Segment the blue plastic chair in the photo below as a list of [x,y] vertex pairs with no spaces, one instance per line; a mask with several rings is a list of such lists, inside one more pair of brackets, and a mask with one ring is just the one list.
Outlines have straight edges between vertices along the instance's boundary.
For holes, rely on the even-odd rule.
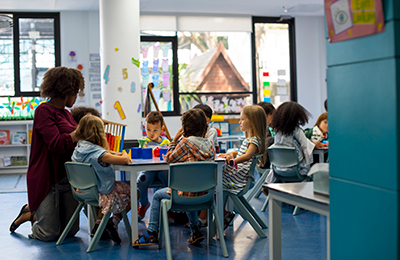
[[269,173],[270,169],[268,168],[264,169],[257,166],[256,166],[254,171],[259,173],[260,174],[260,178],[254,186],[250,193],[247,197],[246,200],[249,202],[253,197],[257,198],[260,196],[261,192],[261,187]]
[[[162,233],[164,230],[165,236],[165,242],[167,257],[168,260],[172,259],[171,247],[168,220],[167,212],[170,210],[175,211],[182,211],[186,212],[210,209],[209,212],[209,220],[214,215],[217,228],[224,257],[228,257],[228,253],[223,234],[223,228],[221,227],[215,204],[214,195],[214,190],[217,184],[217,163],[213,162],[189,162],[170,164],[169,177],[169,188],[171,188],[171,199],[163,199],[161,202],[159,241],[158,248],[161,249],[162,241]],[[205,191],[208,190],[208,194],[197,197],[186,197],[177,195],[177,191],[190,192],[198,192]],[[209,244],[212,244],[212,239],[209,235]]]
[[[95,208],[99,207],[98,199],[99,195],[97,187],[97,177],[92,164],[88,163],[70,162],[66,162],[65,166],[67,173],[68,179],[72,189],[73,196],[79,203],[75,211],[57,242],[56,245],[61,245],[76,219],[85,203],[92,206],[92,211],[94,216],[98,216]],[[106,213],[103,217],[99,226],[87,250],[88,253],[93,251],[97,245],[102,234],[105,228],[111,213]],[[122,214],[125,225],[130,241],[132,241],[131,234],[131,229],[125,209]],[[79,192],[75,191],[79,188]]]
[[257,154],[253,159],[249,172],[249,178],[246,185],[240,193],[236,194],[232,193],[228,190],[224,190],[224,205],[228,197],[230,197],[235,205],[234,210],[242,216],[246,220],[247,220],[260,237],[264,238],[268,236],[263,232],[262,228],[269,228],[248,202],[244,196],[252,186],[254,181],[254,171],[259,158],[262,156]]
[[[310,177],[300,174],[298,166],[299,164],[298,158],[298,154],[294,147],[290,147],[278,145],[271,145],[268,149],[269,156],[274,176],[277,178],[277,181],[284,182],[290,181],[291,182],[297,182],[310,181],[311,179]],[[265,211],[265,210],[268,205],[269,199],[269,195],[261,209],[261,211]],[[294,210],[293,215],[297,215],[299,210],[300,209],[296,206]],[[290,168],[291,166],[291,171],[282,171],[277,168]]]

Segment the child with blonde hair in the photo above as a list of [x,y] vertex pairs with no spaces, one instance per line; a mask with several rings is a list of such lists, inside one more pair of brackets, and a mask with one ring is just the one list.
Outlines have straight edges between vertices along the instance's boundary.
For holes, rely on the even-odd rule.
[[91,163],[95,170],[98,179],[99,203],[100,208],[95,225],[91,233],[94,234],[98,228],[104,213],[111,212],[113,215],[108,222],[105,230],[114,242],[118,244],[121,242],[117,230],[117,226],[122,218],[121,212],[125,209],[128,213],[130,209],[130,186],[124,182],[115,181],[115,173],[110,164],[124,165],[132,162],[128,155],[123,153],[119,154],[110,153],[104,128],[103,121],[98,117],[91,115],[86,115],[81,120],[76,130],[76,138],[79,140],[72,156],[72,161]]
[[[259,160],[259,164],[264,165],[266,158],[266,143],[265,145],[267,124],[266,120],[267,117],[263,108],[257,105],[243,107],[239,121],[241,130],[245,132],[246,139],[242,142],[239,151],[231,152],[219,155],[219,157],[225,158],[227,163],[223,173],[223,189],[231,192],[237,194],[245,187],[249,178],[249,173],[250,167],[255,155],[260,154],[264,155]],[[225,229],[234,218],[234,213],[228,212],[225,215],[224,223]]]

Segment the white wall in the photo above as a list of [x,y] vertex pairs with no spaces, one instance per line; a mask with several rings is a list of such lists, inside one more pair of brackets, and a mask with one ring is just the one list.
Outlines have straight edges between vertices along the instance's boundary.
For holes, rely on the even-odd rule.
[[[298,102],[306,108],[312,115],[309,124],[305,127],[311,127],[315,122],[319,115],[324,112],[323,103],[327,96],[326,81],[326,53],[325,40],[324,17],[295,17],[296,43],[296,56],[298,95]],[[89,73],[89,53],[99,53],[100,40],[99,25],[99,15],[98,11],[64,11],[60,13],[61,39],[61,62],[62,66],[72,67],[76,68],[79,63],[84,66],[83,73],[85,77],[86,89],[86,104],[94,107],[97,100],[92,99],[92,94],[100,94],[100,92],[93,92],[90,90]],[[166,117],[165,120],[172,137],[181,126],[180,117]],[[77,54],[77,62],[69,62],[69,52],[74,50]]]
[[[91,91],[89,76],[89,68],[90,64],[89,59],[89,54],[95,53],[99,53],[100,40],[99,19],[99,15],[98,11],[61,11],[60,16],[61,42],[61,65],[66,67],[77,68],[78,64],[83,64],[83,70],[82,70],[85,80],[85,97],[83,101],[78,98],[76,105],[82,105],[95,107],[95,103],[99,101],[93,99],[93,94],[101,94],[101,91]],[[75,62],[71,62],[69,55],[70,51],[76,52]]]
[[296,48],[297,87],[298,102],[312,114],[309,123],[306,127],[312,127],[321,113],[325,112],[323,103],[327,97],[326,72],[326,48],[324,22],[324,17],[295,17]]

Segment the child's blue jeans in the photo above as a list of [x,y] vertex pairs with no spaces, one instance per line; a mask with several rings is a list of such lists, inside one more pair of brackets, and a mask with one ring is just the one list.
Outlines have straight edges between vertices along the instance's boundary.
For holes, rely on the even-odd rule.
[[142,206],[147,206],[148,204],[148,189],[152,183],[153,183],[156,178],[161,181],[165,188],[168,184],[168,171],[144,171],[139,174],[137,181],[137,187],[140,193],[140,197],[139,201]]
[[[169,199],[171,195],[167,194],[168,188],[164,188],[155,192],[151,205],[150,218],[148,229],[151,232],[158,231],[159,227],[159,220],[161,201],[163,199]],[[199,225],[199,223],[197,211],[192,211],[194,212],[186,212],[187,216],[188,216],[191,230],[193,230],[194,225]]]

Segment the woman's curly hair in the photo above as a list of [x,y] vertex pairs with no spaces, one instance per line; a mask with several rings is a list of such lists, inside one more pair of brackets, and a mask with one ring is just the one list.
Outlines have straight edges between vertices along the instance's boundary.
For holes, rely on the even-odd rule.
[[184,112],[181,118],[182,126],[184,134],[185,137],[194,136],[205,137],[208,127],[206,116],[204,112],[202,110],[198,109],[191,109],[185,112]]
[[40,95],[45,98],[64,98],[69,95],[75,95],[80,92],[84,90],[84,79],[82,73],[78,70],[72,68],[60,67],[56,67],[48,69],[44,75],[43,82],[40,88]]
[[295,128],[307,124],[309,119],[310,113],[306,109],[296,102],[290,101],[282,104],[277,108],[272,119],[271,126],[277,134],[279,132],[284,135],[292,135]]

